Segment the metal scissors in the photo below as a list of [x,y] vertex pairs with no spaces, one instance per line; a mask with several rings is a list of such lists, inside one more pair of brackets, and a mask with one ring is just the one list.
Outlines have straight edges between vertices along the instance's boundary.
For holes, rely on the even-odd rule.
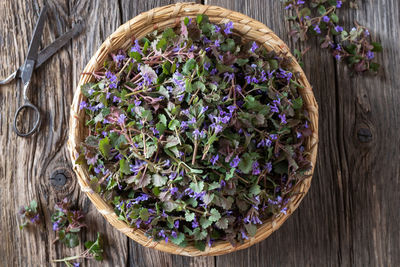
[[[51,44],[39,52],[39,46],[44,27],[47,9],[47,4],[42,9],[36,24],[25,61],[15,72],[5,79],[0,81],[0,85],[8,83],[15,79],[21,79],[23,84],[23,92],[24,104],[19,107],[16,112],[14,117],[13,128],[18,136],[27,137],[37,131],[40,126],[41,120],[40,110],[34,105],[32,104],[27,95],[31,77],[34,69],[38,68],[62,47],[71,39],[82,31],[83,27],[83,23],[79,22],[70,30],[58,38]],[[28,129],[28,132],[22,132],[17,126],[17,120],[20,114],[23,110],[28,111],[30,108],[34,113],[36,118],[34,123],[32,129]]]

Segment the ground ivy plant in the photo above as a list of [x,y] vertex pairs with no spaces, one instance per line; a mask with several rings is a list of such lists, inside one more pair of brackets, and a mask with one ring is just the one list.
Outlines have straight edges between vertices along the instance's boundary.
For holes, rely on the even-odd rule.
[[[342,6],[347,4],[351,7],[357,7],[356,1],[336,0],[281,0],[284,4],[286,10],[292,10],[292,14],[286,18],[292,23],[290,35],[295,41],[299,40],[304,41],[313,36],[317,37],[320,42],[320,48],[329,49],[336,60],[341,61],[346,63],[353,73],[360,73],[368,71],[376,72],[379,70],[380,64],[375,61],[375,53],[383,51],[380,43],[373,40],[372,36],[367,28],[355,22],[353,27],[349,30],[342,27],[337,14],[338,10],[342,8]],[[296,58],[301,58],[306,51],[302,52],[295,50]]]
[[241,242],[256,234],[257,227],[267,219],[286,212],[289,200],[293,194],[293,189],[306,175],[311,166],[304,143],[311,134],[307,113],[298,90],[301,86],[298,81],[298,75],[289,68],[289,59],[284,55],[268,51],[258,43],[244,40],[233,31],[233,22],[217,25],[210,23],[208,17],[200,15],[193,19],[185,18],[179,27],[156,31],[139,40],[135,40],[129,49],[117,51],[110,56],[101,69],[89,74],[94,76],[94,82],[83,85],[81,89],[86,99],[80,103],[80,108],[86,115],[87,136],[80,148],[80,153],[76,161],[89,171],[91,187],[114,207],[116,214],[131,227],[143,229],[148,237],[182,246],[192,244],[201,250],[219,240],[226,240],[234,244]]

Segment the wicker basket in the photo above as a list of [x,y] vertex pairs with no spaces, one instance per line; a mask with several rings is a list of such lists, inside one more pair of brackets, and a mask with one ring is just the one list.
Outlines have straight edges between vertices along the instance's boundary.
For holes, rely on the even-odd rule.
[[[291,65],[293,71],[300,73],[300,82],[304,87],[300,92],[310,116],[312,134],[307,141],[306,148],[310,153],[310,158],[313,167],[309,174],[313,173],[317,154],[318,132],[318,108],[310,85],[303,71],[289,51],[288,47],[265,25],[240,13],[215,6],[210,6],[191,3],[178,3],[153,9],[137,16],[121,26],[102,44],[85,68],[84,73],[91,73],[100,68],[110,52],[130,47],[132,38],[140,38],[156,29],[160,29],[177,26],[185,16],[195,18],[197,14],[207,14],[212,23],[226,23],[231,20],[234,24],[234,31],[246,39],[256,41],[264,45],[268,51],[273,50],[287,53],[287,56],[293,59]],[[84,112],[79,110],[79,104],[84,98],[80,90],[82,84],[92,81],[94,77],[87,75],[82,75],[75,93],[71,109],[71,113],[68,146],[76,175],[81,188],[88,196],[100,213],[116,228],[143,246],[170,253],[188,256],[215,255],[220,255],[243,249],[263,240],[280,227],[298,206],[310,187],[311,178],[305,179],[296,186],[294,195],[291,200],[286,214],[281,214],[276,217],[266,221],[260,226],[255,236],[234,247],[227,241],[216,241],[211,248],[207,247],[205,251],[200,251],[192,246],[182,248],[171,243],[157,242],[147,238],[141,229],[130,228],[125,222],[118,220],[111,206],[106,203],[100,196],[90,188],[87,170],[74,163],[77,157],[79,145],[85,137]]]

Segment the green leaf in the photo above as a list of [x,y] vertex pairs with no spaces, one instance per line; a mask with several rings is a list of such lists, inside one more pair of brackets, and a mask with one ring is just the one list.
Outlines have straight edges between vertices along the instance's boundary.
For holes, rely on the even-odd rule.
[[180,126],[180,122],[178,120],[174,119],[169,122],[168,127],[169,129],[174,131],[175,129],[175,128]]
[[224,42],[226,43],[221,44],[220,48],[221,48],[222,51],[227,52],[227,51],[234,52],[235,47],[236,45],[233,39],[229,38]]
[[208,185],[208,190],[212,190],[218,188],[220,188],[220,184],[217,182],[215,181],[211,183]]
[[210,215],[211,214],[209,218],[209,220],[214,222],[218,221],[221,217],[221,216],[218,210],[214,208],[213,207],[210,211]]
[[165,131],[166,129],[166,124],[165,126],[162,122],[160,122],[156,124],[156,128],[159,132],[161,136]]
[[203,190],[204,186],[204,182],[202,181],[200,181],[196,183],[195,182],[191,182],[189,186],[194,192],[199,193]]
[[261,191],[260,186],[258,184],[254,184],[249,190],[249,196],[252,197],[258,195]]
[[194,245],[197,249],[201,251],[205,251],[206,244],[205,241],[197,240],[196,240],[194,244]]
[[324,15],[326,13],[326,9],[323,5],[319,5],[317,9],[320,15]]
[[200,24],[203,20],[203,15],[202,14],[198,14],[196,18],[197,25],[198,24]]
[[147,121],[151,121],[153,118],[151,110],[145,110],[141,113],[140,117],[145,120]]
[[190,18],[186,17],[184,19],[184,24],[187,26],[189,23],[189,19]]
[[67,247],[71,248],[75,247],[79,245],[79,239],[77,234],[73,233],[67,233],[65,236],[64,242]]
[[249,174],[252,169],[252,167],[253,159],[249,153],[245,153],[241,158],[241,159],[238,166],[241,171],[245,174]]
[[299,11],[299,15],[302,17],[310,16],[311,14],[311,10],[308,8],[306,7],[304,8]]
[[231,168],[229,173],[226,174],[225,179],[227,181],[231,179],[234,175],[234,173],[236,169],[237,168]]
[[189,222],[193,221],[195,217],[195,214],[192,212],[190,212],[186,211],[185,216],[185,220]]
[[333,21],[331,22],[338,23],[339,19],[337,15],[335,13],[331,13],[330,18],[330,19]]
[[227,229],[228,227],[228,219],[226,218],[222,218],[215,223],[216,227],[218,227],[220,229]]
[[125,158],[122,158],[119,163],[120,163],[120,170],[123,174],[127,174],[128,175],[132,173],[130,170],[129,161],[126,161]]
[[148,220],[150,215],[148,211],[148,209],[144,208],[142,208],[139,213],[140,218],[144,221],[147,221]]
[[36,201],[37,200],[32,200],[30,203],[30,204],[29,208],[34,212],[36,212],[38,205]]
[[303,105],[303,101],[302,97],[299,97],[297,98],[292,101],[293,107],[295,110],[300,109]]
[[248,224],[246,224],[244,225],[246,229],[248,234],[253,237],[253,235],[254,237],[257,231],[257,226],[250,223]]
[[175,37],[176,35],[173,29],[171,28],[166,28],[163,32],[162,36],[164,37],[162,38],[170,39]]
[[201,217],[200,220],[200,224],[203,229],[205,229],[212,225],[213,222],[210,220],[204,217]]
[[83,84],[81,87],[81,91],[84,96],[89,98],[91,95],[89,94],[89,90],[94,87],[95,87],[96,84],[94,83],[85,83],[87,84]]
[[373,62],[371,62],[369,66],[369,69],[375,72],[377,72],[379,70],[380,66],[380,64]]
[[371,44],[373,47],[374,48],[370,51],[377,52],[381,52],[382,50],[383,49],[381,44],[377,42],[371,42]]
[[185,239],[185,235],[182,233],[180,232],[178,233],[176,238],[172,237],[170,238],[173,243],[177,245],[180,245]]
[[110,154],[110,151],[112,147],[110,144],[110,141],[108,137],[106,137],[101,140],[100,139],[99,145],[99,149],[102,155],[105,159],[108,159]]
[[142,61],[142,57],[140,53],[133,51],[129,53],[129,57],[135,59],[135,61],[140,62]]
[[163,147],[168,148],[173,147],[178,145],[180,142],[179,143],[179,138],[175,136],[171,135],[170,134],[167,138],[167,144]]
[[172,65],[169,61],[165,61],[167,62],[163,63],[162,67],[163,71],[163,73],[167,75],[170,74],[171,65]]
[[151,145],[147,147],[145,157],[147,159],[152,157],[157,150],[157,145]]
[[167,180],[167,177],[166,176],[162,176],[158,174],[154,174],[152,175],[152,179],[153,185],[154,185],[158,187],[160,187],[166,184]]
[[159,50],[161,49],[163,52],[165,49],[167,44],[167,40],[165,38],[161,38],[158,42],[156,46],[156,49]]
[[183,67],[182,68],[182,73],[186,75],[190,75],[192,70],[194,69],[197,63],[195,59],[191,58],[192,59],[187,60]]

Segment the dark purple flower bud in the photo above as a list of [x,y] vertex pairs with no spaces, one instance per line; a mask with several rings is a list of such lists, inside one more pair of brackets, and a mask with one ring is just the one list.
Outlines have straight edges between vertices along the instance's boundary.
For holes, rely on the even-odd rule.
[[221,188],[226,186],[226,182],[222,179],[220,183],[220,186]]

